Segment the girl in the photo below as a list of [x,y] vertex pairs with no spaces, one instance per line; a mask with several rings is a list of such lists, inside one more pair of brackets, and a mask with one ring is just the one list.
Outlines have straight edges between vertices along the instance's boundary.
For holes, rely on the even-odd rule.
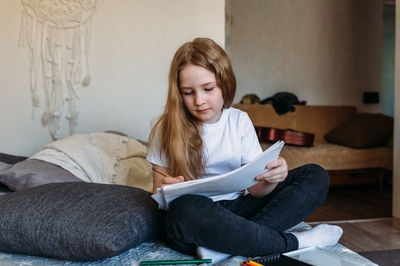
[[[289,251],[310,246],[327,246],[336,244],[342,233],[341,227],[326,225],[319,225],[308,231],[291,233],[284,232],[302,221],[326,200],[329,182],[328,173],[318,165],[306,165],[289,171],[285,159],[280,157],[266,166],[267,171],[256,177],[257,184],[247,189],[247,193],[238,192],[209,198],[196,195],[184,195],[172,201],[166,214],[165,227],[165,241],[173,248],[183,253],[196,254],[203,258],[212,258],[214,263],[227,257],[231,254],[249,257]],[[167,177],[153,172],[153,194],[161,186],[199,178],[206,178],[233,170],[257,157],[262,151],[251,121],[246,113],[231,107],[236,89],[236,81],[229,58],[223,49],[210,39],[198,38],[190,42],[186,43],[177,50],[172,62],[169,77],[168,97],[164,112],[153,128],[150,135],[148,159],[154,167],[173,176]]]

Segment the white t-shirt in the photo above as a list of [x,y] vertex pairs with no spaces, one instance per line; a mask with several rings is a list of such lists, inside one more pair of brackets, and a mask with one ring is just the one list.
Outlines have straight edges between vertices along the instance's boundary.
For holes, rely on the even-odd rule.
[[[249,162],[262,153],[262,150],[252,123],[246,112],[233,108],[223,109],[221,117],[216,123],[212,124],[204,123],[201,127],[203,143],[203,149],[205,161],[205,174],[198,178],[205,178],[229,172],[240,167],[240,166]],[[157,133],[153,144],[150,148],[147,156],[147,160],[154,164],[168,168],[168,162],[164,155],[160,155],[159,145],[157,142]],[[215,201],[219,200],[234,199],[240,195],[240,191],[235,193],[225,194],[213,197],[211,198]]]

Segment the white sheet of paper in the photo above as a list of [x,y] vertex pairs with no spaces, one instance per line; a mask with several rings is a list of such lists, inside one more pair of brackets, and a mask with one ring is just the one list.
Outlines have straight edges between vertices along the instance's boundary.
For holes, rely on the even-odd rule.
[[306,248],[285,253],[282,254],[286,255],[300,261],[313,265],[346,266],[361,266],[359,265],[368,266],[378,266],[378,265],[359,255],[353,251],[345,247],[341,248],[328,247],[322,248],[314,247]]
[[227,173],[212,177],[200,179],[174,184],[168,185],[158,188],[158,193],[152,196],[155,201],[157,201],[161,209],[167,209],[170,202],[180,196],[186,194],[192,194],[201,195],[209,197],[219,195],[235,192],[245,189],[257,183],[255,177],[267,170],[264,167],[269,163],[278,158],[280,152],[284,145],[284,141],[278,141],[249,163],[239,168]]

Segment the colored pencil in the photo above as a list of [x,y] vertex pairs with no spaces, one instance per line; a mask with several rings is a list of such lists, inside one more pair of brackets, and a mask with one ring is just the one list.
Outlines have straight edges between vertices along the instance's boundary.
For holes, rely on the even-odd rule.
[[251,266],[264,266],[264,265],[251,260],[250,261],[246,261],[246,265],[247,264]]
[[162,171],[157,169],[154,167],[152,167],[152,170],[166,177],[171,177],[171,176],[167,174]]

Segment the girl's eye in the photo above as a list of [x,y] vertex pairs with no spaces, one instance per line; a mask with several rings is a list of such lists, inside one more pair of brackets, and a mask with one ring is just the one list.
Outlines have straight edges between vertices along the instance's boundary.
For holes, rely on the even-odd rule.
[[211,88],[207,88],[204,90],[209,91],[211,91],[215,88],[213,87],[209,87]]
[[190,91],[183,91],[182,94],[185,95],[190,95],[194,92]]

